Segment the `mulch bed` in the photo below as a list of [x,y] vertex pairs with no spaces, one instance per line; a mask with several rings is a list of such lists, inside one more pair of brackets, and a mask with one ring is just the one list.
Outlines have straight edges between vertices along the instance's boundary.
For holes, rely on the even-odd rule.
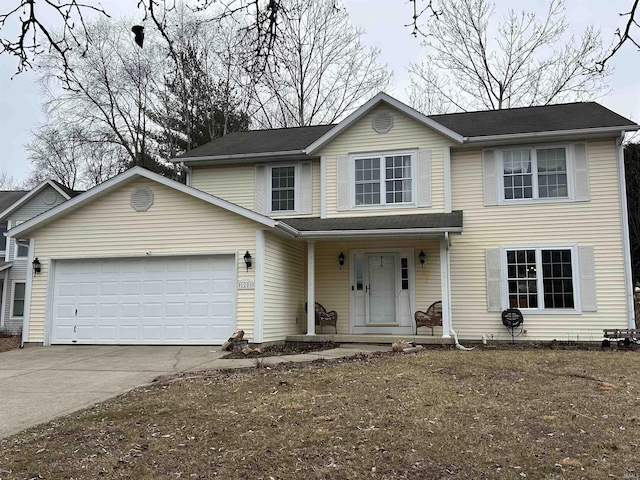
[[284,344],[269,346],[261,349],[261,353],[251,353],[247,356],[241,352],[229,353],[221,358],[228,359],[253,358],[291,355],[302,354],[332,349],[339,347],[339,344],[334,342],[287,342]]
[[8,335],[0,334],[0,352],[3,352],[16,349],[20,347],[21,339],[20,335]]

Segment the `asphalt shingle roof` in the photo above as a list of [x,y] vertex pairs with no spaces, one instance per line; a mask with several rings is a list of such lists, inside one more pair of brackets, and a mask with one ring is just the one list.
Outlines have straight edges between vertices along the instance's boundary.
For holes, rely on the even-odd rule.
[[29,192],[27,191],[0,191],[0,212],[4,211],[16,202],[21,198]]
[[267,130],[256,130],[240,132],[233,132],[181,155],[177,158],[184,158],[249,154],[275,152],[295,151],[304,149],[332,129],[336,125],[320,125],[314,126],[275,129]]
[[502,135],[534,132],[555,131],[636,125],[635,123],[594,102],[584,102],[499,110],[471,112],[437,115],[429,115],[431,119],[466,137]]
[[283,222],[299,231],[338,231],[400,229],[413,229],[417,228],[432,229],[461,228],[463,224],[463,212],[459,210],[448,213],[415,214],[340,218],[297,218],[281,220]]

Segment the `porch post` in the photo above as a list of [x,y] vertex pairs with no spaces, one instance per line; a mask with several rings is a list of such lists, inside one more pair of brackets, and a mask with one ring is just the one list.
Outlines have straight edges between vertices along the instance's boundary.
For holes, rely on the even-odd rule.
[[450,338],[451,321],[450,282],[449,248],[449,247],[447,235],[440,239],[440,254],[441,276],[442,315],[443,327],[443,338]]
[[307,335],[315,335],[315,243],[310,240],[307,244],[308,255],[307,268]]

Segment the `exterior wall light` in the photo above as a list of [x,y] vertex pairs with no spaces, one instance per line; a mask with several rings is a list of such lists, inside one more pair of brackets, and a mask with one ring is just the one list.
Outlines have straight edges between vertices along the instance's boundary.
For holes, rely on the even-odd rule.
[[36,257],[33,261],[32,263],[34,275],[35,275],[41,272],[41,264],[38,258]]
[[248,272],[249,269],[252,265],[252,258],[248,250],[247,250],[243,258]]
[[338,257],[340,268],[340,269],[344,266],[345,260],[345,256],[343,252],[341,252]]
[[421,250],[418,256],[420,263],[422,268],[424,268],[425,260],[426,260],[426,256],[423,250]]

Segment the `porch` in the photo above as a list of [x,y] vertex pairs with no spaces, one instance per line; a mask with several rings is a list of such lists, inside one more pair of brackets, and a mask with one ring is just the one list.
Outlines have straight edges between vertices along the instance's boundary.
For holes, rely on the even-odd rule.
[[[450,336],[449,233],[461,233],[462,211],[447,214],[398,215],[391,217],[324,219],[299,219],[287,221],[298,231],[298,238],[306,242],[306,259],[303,269],[306,278],[305,299],[307,305],[321,304],[327,311],[334,311],[337,315],[336,325],[325,325],[322,332],[316,322],[315,308],[307,308],[301,332],[289,332],[286,338],[293,341],[333,341],[341,343],[389,343],[401,339],[412,340],[424,344],[451,344]],[[441,302],[443,324],[434,328],[420,327],[416,333],[414,314],[417,310],[425,311],[436,302]]]

